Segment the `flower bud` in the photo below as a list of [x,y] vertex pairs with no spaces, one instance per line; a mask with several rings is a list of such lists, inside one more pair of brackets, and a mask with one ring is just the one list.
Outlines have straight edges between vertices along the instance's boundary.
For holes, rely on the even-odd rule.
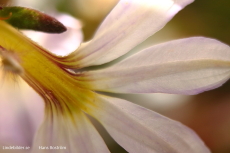
[[50,33],[61,33],[67,30],[65,26],[57,20],[54,18],[46,14],[33,9],[22,7],[14,6],[12,7],[1,7],[0,10],[0,20],[3,20],[15,27],[19,29],[28,29],[32,30],[45,32]]

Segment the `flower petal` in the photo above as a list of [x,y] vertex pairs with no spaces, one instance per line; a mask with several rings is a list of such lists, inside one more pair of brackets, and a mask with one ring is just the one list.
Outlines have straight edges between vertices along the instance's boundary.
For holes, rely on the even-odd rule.
[[194,153],[209,153],[209,150],[205,146],[198,136],[190,129],[178,122],[174,121],[159,114],[124,100],[105,96],[101,96],[99,100],[95,102],[87,112],[98,120],[106,129],[113,138],[125,149],[129,152],[134,153]]
[[[79,153],[110,153],[107,147],[102,139],[89,120],[85,115],[85,114],[80,111],[74,114],[70,114],[73,116],[65,116],[56,112],[59,111],[54,109],[45,115],[47,115],[42,125],[35,138],[33,146],[32,152],[36,153],[41,151],[41,150],[48,153],[57,152],[57,149],[53,149],[49,146],[55,147],[59,147],[58,153],[74,152]],[[48,147],[48,149],[42,149],[42,147]]]
[[114,92],[137,93],[148,93],[155,92],[179,94],[195,94],[218,87],[230,78],[230,47],[216,40],[199,37],[195,37],[193,38],[181,39],[154,46],[144,50],[108,68],[101,70],[88,72],[88,77],[92,82],[94,89],[98,91]]
[[70,68],[75,68],[102,64],[108,62],[117,58],[123,55],[152,35],[161,29],[177,12],[190,3],[194,0],[162,0],[158,1],[156,0],[152,1],[148,0],[120,0],[116,6],[108,16],[99,28],[95,36],[91,41],[80,46],[80,48],[65,59],[64,58],[65,63],[61,63]]

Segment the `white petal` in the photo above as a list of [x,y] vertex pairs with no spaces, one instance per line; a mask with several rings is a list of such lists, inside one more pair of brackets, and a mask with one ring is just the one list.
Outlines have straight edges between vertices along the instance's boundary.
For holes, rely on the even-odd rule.
[[150,93],[157,92],[179,94],[195,94],[218,87],[230,78],[230,47],[218,41],[212,39],[197,37],[193,38],[190,38],[172,41],[151,47],[136,54],[106,69],[97,71],[88,72],[89,78],[92,82],[95,91],[96,90],[110,92],[140,93]]
[[[193,0],[142,0],[120,0],[119,2],[109,15],[107,17],[100,27],[95,36],[90,42],[84,44],[75,52],[65,60],[74,63],[76,68],[80,66],[82,67],[86,66],[97,65],[105,63],[117,58],[123,55],[129,51],[137,45],[158,31],[180,10],[188,4],[192,2]],[[65,63],[68,65],[68,62]],[[71,65],[68,66],[72,67]]]
[[103,96],[89,109],[88,108],[88,113],[97,119],[106,129],[113,138],[126,150],[131,153],[209,153],[209,150],[205,146],[198,136],[190,129],[186,127],[180,123],[172,120],[152,111],[131,103],[127,101],[120,99]]
[[[61,112],[57,113],[58,109],[56,111],[54,106],[53,113],[50,111],[45,115],[47,115],[44,122],[38,132],[35,138],[32,151],[34,153],[41,152],[41,147],[38,146],[48,147],[49,149],[42,150],[45,153],[67,153],[65,152],[72,153],[109,153],[107,147],[102,139],[89,120],[85,115],[85,114],[80,111],[76,113],[72,114],[67,114],[70,116],[64,116]],[[57,150],[50,150],[50,146],[55,146],[61,147]]]

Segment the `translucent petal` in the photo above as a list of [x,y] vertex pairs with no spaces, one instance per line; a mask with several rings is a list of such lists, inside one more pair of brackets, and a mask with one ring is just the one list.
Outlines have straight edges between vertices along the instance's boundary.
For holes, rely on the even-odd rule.
[[[36,153],[42,150],[45,153],[51,153],[53,152],[64,153],[68,152],[73,153],[109,153],[107,147],[102,139],[89,120],[81,111],[73,113],[67,114],[70,116],[66,116],[53,107],[52,111],[47,109],[46,117],[35,138],[32,151],[34,153]],[[58,148],[58,150],[54,148]]]
[[152,111],[131,103],[127,101],[120,99],[103,96],[101,96],[99,100],[95,102],[91,109],[88,109],[88,113],[97,119],[106,129],[113,138],[125,149],[129,152],[134,153],[198,153],[209,153],[209,149],[205,146],[198,136],[190,129],[178,122],[172,120]]
[[182,39],[165,43],[151,47],[140,52],[108,68],[96,71],[88,72],[88,79],[91,80],[94,85],[94,90],[110,92],[140,93],[152,93],[157,92],[179,94],[195,94],[218,87],[228,80],[230,76],[230,47],[216,40],[199,37],[192,38]]
[[180,10],[188,4],[194,0],[163,0],[159,1],[155,0],[121,0],[107,17],[98,30],[94,37],[91,41],[81,45],[79,49],[72,53],[71,55],[64,59],[62,64],[70,68],[75,68],[102,64],[110,61],[117,58],[126,53],[152,35],[158,31]]

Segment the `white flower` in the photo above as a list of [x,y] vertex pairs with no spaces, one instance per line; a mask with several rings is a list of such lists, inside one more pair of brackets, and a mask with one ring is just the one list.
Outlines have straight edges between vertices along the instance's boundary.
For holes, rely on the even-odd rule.
[[[133,153],[209,153],[209,150],[192,130],[179,123],[154,112],[124,100],[103,95],[103,92],[122,93],[150,93],[155,92],[181,94],[195,94],[218,87],[228,80],[230,76],[230,47],[214,39],[197,37],[177,40],[153,46],[138,53],[114,65],[104,69],[98,70],[91,70],[86,67],[104,64],[113,60],[123,55],[163,27],[177,12],[188,4],[193,0],[121,0],[107,17],[100,27],[94,37],[90,42],[84,43],[75,51],[69,55],[62,57],[52,55],[43,48],[35,44],[5,23],[0,22],[0,29],[1,37],[6,39],[3,42],[0,38],[1,51],[13,53],[19,58],[18,62],[24,70],[20,76],[44,98],[45,104],[45,119],[34,141],[32,152],[37,153],[39,151],[39,146],[55,146],[62,147],[65,149],[54,150],[46,149],[41,152],[106,153],[109,151],[102,139],[85,114],[92,116],[100,122],[114,139],[118,143],[127,151]],[[79,73],[73,73],[72,69],[77,69]],[[20,42],[20,46],[15,46]]]

